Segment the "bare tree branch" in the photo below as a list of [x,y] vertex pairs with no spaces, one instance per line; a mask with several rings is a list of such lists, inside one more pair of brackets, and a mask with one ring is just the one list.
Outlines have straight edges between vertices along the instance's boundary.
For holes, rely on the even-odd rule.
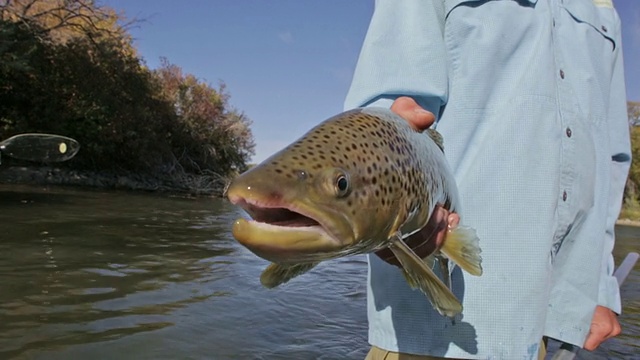
[[[75,36],[84,36],[95,42],[96,36],[110,38],[124,38],[128,37],[126,30],[139,20],[130,19],[123,23],[124,16],[118,14],[112,9],[102,6],[97,6],[93,0],[6,0],[0,3],[0,19],[8,21],[19,22],[31,30],[34,23],[38,25],[42,40],[62,41]],[[73,31],[64,31],[70,29]]]

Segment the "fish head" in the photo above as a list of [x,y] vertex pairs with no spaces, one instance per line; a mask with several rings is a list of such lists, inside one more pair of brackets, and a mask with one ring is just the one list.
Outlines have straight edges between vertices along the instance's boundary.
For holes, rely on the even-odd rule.
[[387,239],[390,228],[395,221],[390,215],[398,203],[397,192],[391,189],[391,171],[386,168],[394,162],[383,163],[371,142],[372,138],[361,123],[373,120],[356,111],[344,113],[322,123],[295,142],[235,179],[228,188],[226,194],[231,202],[243,208],[252,219],[238,219],[234,224],[232,232],[236,240],[260,257],[279,263],[291,263],[323,260],[347,253],[356,253],[353,249],[366,247],[363,242],[372,243],[379,239]]

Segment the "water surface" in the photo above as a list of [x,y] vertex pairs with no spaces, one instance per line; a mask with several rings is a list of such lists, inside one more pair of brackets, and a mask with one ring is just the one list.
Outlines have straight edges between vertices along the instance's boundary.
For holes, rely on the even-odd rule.
[[[230,223],[239,216],[239,211],[223,200],[204,198],[196,199],[124,192],[109,192],[37,187],[0,186],[0,358],[37,359],[363,359],[367,351],[366,296],[366,261],[363,255],[327,262],[291,283],[274,290],[261,288],[258,278],[266,263],[235,243],[229,232]],[[629,359],[640,352],[640,272],[637,266],[623,289],[625,312],[621,319],[626,334],[607,342],[597,354],[582,353],[581,359]],[[640,229],[621,226],[616,254],[618,258],[637,247]]]

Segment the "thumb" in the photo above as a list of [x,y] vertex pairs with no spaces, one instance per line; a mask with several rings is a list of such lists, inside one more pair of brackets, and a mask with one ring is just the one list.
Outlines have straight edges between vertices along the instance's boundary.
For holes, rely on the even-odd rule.
[[424,109],[419,105],[417,104],[415,100],[409,97],[398,97],[391,106],[391,110],[408,121],[411,126],[418,131],[422,131],[428,128],[435,122],[435,118],[434,114]]

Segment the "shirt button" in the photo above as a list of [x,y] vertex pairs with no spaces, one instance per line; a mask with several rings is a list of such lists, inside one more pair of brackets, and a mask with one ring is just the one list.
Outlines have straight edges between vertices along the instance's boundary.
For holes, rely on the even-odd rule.
[[561,78],[564,79],[565,77],[564,71],[562,70],[561,69],[559,73]]
[[565,201],[566,201],[568,196],[566,191],[564,191],[562,195],[562,200]]
[[603,32],[607,32],[608,30],[606,26],[602,25],[601,28]]
[[566,134],[568,138],[569,136],[569,139],[572,135],[572,131],[568,126],[566,129]]

